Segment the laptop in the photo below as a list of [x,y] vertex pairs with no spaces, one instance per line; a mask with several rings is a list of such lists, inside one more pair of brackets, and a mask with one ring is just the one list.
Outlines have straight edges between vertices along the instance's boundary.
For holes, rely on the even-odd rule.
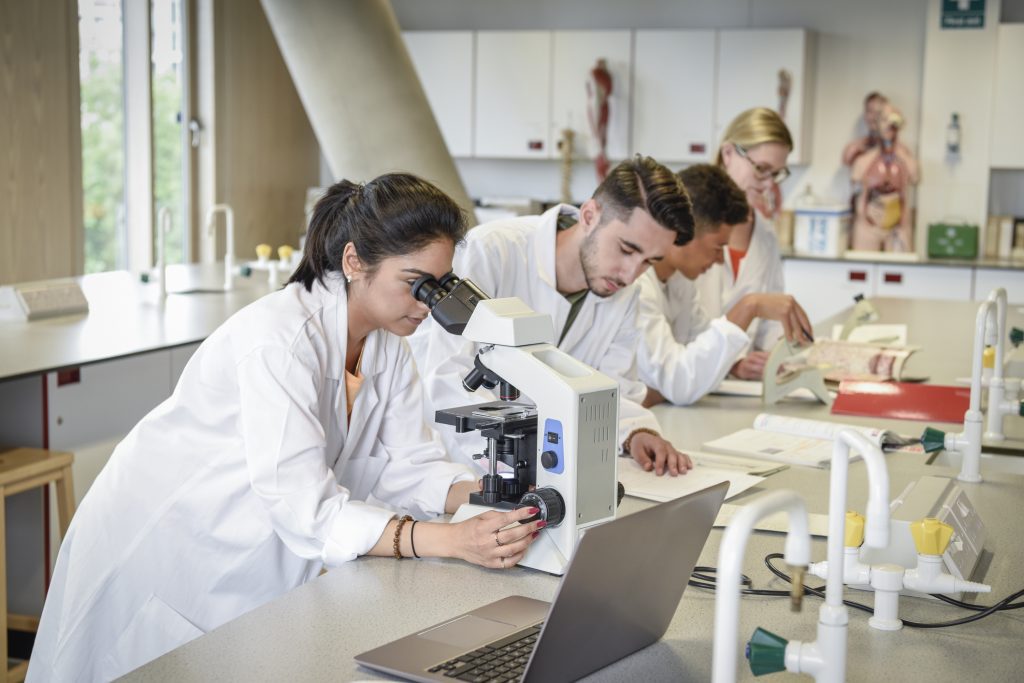
[[659,640],[667,630],[727,492],[729,482],[723,482],[684,497],[670,501],[586,530],[551,603],[520,596],[510,596],[354,657],[363,666],[415,681],[542,681],[579,679]]

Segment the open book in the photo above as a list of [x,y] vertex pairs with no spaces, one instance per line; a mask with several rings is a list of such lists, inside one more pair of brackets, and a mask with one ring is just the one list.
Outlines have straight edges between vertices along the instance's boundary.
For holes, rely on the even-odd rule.
[[[788,417],[761,413],[755,419],[753,428],[744,429],[704,444],[703,448],[709,451],[744,457],[812,467],[827,467],[831,461],[834,439],[841,429],[850,428],[862,433],[872,442],[884,450],[894,450],[914,445],[920,441],[898,435],[891,431],[830,422]],[[860,453],[851,448],[850,460],[860,458]]]

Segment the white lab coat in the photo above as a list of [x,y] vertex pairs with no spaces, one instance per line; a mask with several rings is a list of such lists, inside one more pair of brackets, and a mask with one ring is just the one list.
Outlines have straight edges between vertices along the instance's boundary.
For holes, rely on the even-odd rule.
[[638,279],[639,292],[638,323],[642,335],[637,354],[639,377],[648,386],[658,391],[670,402],[677,405],[689,405],[717,387],[749,342],[747,332],[722,316],[710,321],[700,304],[695,284],[679,272],[675,272],[663,284],[651,268]]
[[[724,263],[714,265],[696,280],[701,305],[708,315],[713,318],[725,314],[744,296],[751,293],[780,293],[784,291],[783,267],[778,244],[772,224],[755,211],[755,223],[747,253],[741,262],[738,280],[733,272],[728,247],[725,248]],[[756,319],[746,331],[753,343],[752,348],[759,350],[769,350],[784,333],[782,325],[777,321]]]
[[[471,280],[493,298],[518,297],[535,310],[552,316],[557,342],[572,305],[555,288],[555,245],[557,216],[562,212],[578,217],[578,208],[560,204],[541,215],[498,220],[473,228],[455,254],[454,273]],[[645,427],[661,431],[652,412],[640,406],[647,389],[637,378],[635,355],[639,337],[636,321],[637,288],[632,284],[603,299],[588,293],[573,324],[559,348],[617,381],[620,387],[620,443],[636,427]],[[435,410],[497,400],[495,393],[482,388],[469,395],[462,386],[462,379],[472,367],[478,345],[446,332],[432,318],[421,326],[412,345],[423,373],[428,416],[432,418]],[[450,454],[470,464],[472,454],[483,452],[484,440],[478,433],[456,434],[451,426],[439,425],[438,429]]]
[[296,283],[263,298],[234,315],[202,344],[186,367],[172,396],[147,415],[121,442],[77,510],[58,557],[28,673],[29,681],[111,680],[317,576],[323,567],[339,565],[371,550],[394,513],[374,500],[421,517],[442,513],[450,485],[474,477],[470,469],[449,462],[435,433],[421,420],[421,386],[405,340],[380,330],[366,338],[361,365],[364,380],[347,426],[344,371],[347,337],[347,298],[339,276],[308,291]]

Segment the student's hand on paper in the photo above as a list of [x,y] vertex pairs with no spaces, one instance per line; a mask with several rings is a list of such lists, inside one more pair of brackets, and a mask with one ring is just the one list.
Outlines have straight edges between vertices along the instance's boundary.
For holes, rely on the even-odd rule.
[[646,432],[637,432],[632,436],[629,449],[631,457],[647,471],[654,470],[659,477],[667,471],[672,476],[684,474],[694,466],[691,459],[685,454],[675,449],[668,441],[657,435]]
[[521,522],[538,514],[539,508],[522,508],[506,512],[489,511],[450,526],[454,532],[454,546],[447,554],[481,566],[497,569],[507,569],[516,565],[523,557],[529,547],[546,524],[542,519],[525,523]]
[[731,374],[737,378],[743,380],[762,380],[765,366],[768,356],[768,352],[762,351],[752,351],[735,363],[731,370]]

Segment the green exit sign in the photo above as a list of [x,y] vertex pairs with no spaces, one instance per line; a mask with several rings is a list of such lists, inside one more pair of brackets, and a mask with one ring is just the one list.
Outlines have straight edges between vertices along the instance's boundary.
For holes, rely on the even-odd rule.
[[984,27],[985,7],[985,0],[942,0],[941,29],[980,29]]

